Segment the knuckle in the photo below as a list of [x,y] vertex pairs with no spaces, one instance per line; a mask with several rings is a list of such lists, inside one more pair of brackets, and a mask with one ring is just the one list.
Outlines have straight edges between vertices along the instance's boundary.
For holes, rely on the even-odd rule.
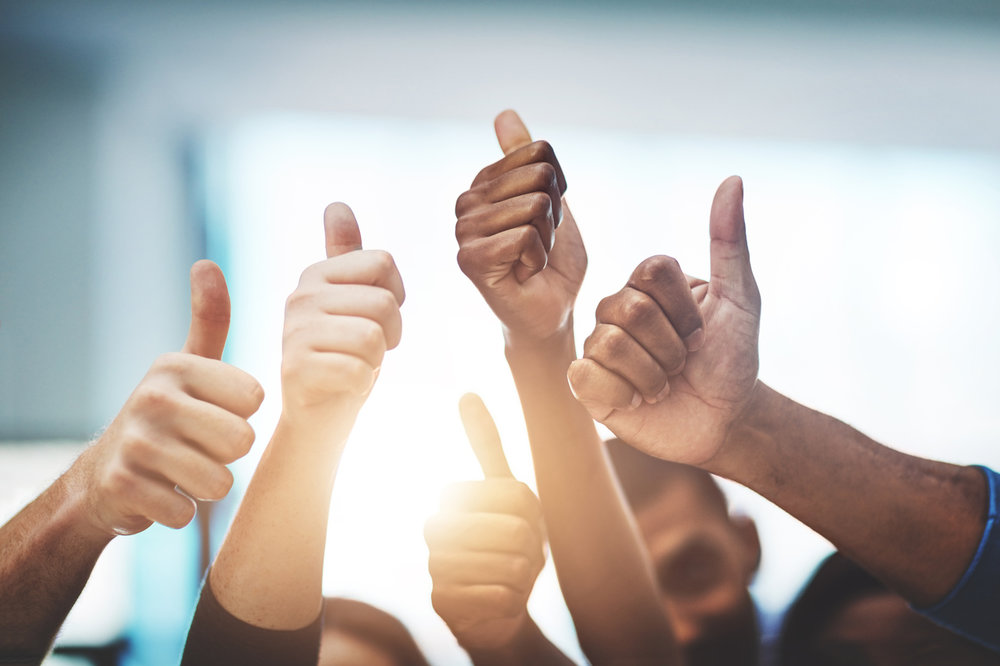
[[382,274],[395,272],[395,263],[391,254],[384,250],[371,250],[371,259],[374,264],[377,271]]
[[182,372],[188,364],[188,355],[180,352],[169,352],[158,356],[154,362],[153,367],[158,373],[175,374]]
[[527,195],[528,199],[528,206],[529,212],[532,217],[541,217],[539,216],[550,214],[552,210],[552,201],[548,194],[544,192],[533,192]]
[[522,519],[517,522],[513,528],[512,533],[512,540],[519,550],[526,551],[532,544],[534,535],[531,527],[527,522]]
[[117,466],[104,476],[104,488],[111,494],[119,497],[132,495],[138,481],[132,473],[120,466]]
[[660,281],[681,273],[679,262],[675,258],[664,255],[657,255],[646,259],[640,263],[635,272],[636,279],[643,281]]
[[547,140],[536,140],[528,146],[529,154],[533,161],[540,160],[545,160],[554,157],[554,150],[551,145]]
[[455,214],[457,218],[462,218],[468,211],[476,206],[478,202],[478,197],[472,189],[463,192],[456,200],[455,209]]
[[515,556],[509,561],[510,573],[513,580],[523,584],[529,584],[534,575],[532,563],[527,557],[521,556]]
[[630,291],[625,294],[618,302],[619,313],[622,323],[628,326],[632,326],[643,323],[656,314],[659,307],[653,303],[650,299],[640,292]]
[[144,384],[136,390],[136,403],[139,408],[144,411],[157,411],[167,410],[172,407],[175,401],[175,396],[169,391],[156,386]]
[[532,165],[533,177],[535,183],[542,188],[546,188],[551,186],[556,182],[557,176],[554,166],[547,161],[543,161]]
[[467,246],[461,246],[457,253],[456,259],[460,269],[467,277],[472,278],[476,275],[475,267],[476,265],[475,256],[471,249]]
[[137,433],[129,433],[123,442],[122,449],[122,460],[129,464],[139,464],[153,460],[157,452],[157,447],[152,441],[144,436]]

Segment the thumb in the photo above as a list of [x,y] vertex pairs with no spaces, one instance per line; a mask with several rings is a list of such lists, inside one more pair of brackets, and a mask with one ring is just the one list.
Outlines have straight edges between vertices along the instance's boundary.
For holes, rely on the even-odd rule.
[[338,202],[328,205],[324,213],[324,223],[326,246],[326,257],[331,258],[353,251],[362,249],[362,243],[360,231],[354,213],[345,203]]
[[727,297],[751,306],[759,297],[750,264],[743,207],[743,182],[738,176],[731,176],[720,185],[714,197],[710,217],[710,229],[711,249],[710,253],[711,271],[710,289],[722,291]]
[[214,262],[207,260],[200,260],[193,265],[190,272],[191,298],[191,323],[183,351],[208,358],[221,359],[226,341],[230,320],[230,299],[225,279],[221,270]]
[[529,132],[519,115],[514,111],[509,109],[502,112],[495,118],[494,125],[496,134],[499,144],[505,155],[510,153],[523,146],[530,144],[532,140]]
[[480,397],[473,393],[467,393],[459,400],[459,409],[466,433],[486,478],[514,478],[505,458],[496,425]]

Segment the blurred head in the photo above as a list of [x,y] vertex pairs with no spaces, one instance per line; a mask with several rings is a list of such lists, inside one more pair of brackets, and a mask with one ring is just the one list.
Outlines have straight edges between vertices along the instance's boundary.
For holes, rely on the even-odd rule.
[[726,664],[755,663],[759,640],[754,606],[747,589],[760,563],[760,546],[755,526],[750,518],[730,516],[724,495],[710,474],[699,469],[650,457],[615,439],[607,442],[607,449],[623,490],[649,551],[658,583],[664,608],[689,664]]
[[324,603],[324,613],[319,666],[429,666],[409,632],[397,618],[364,602],[341,598],[325,598]]
[[958,664],[969,666],[1000,664],[1000,656],[940,627],[911,609],[903,598],[887,589],[876,579],[839,553],[834,553],[822,564],[787,614],[782,631],[780,664],[784,666],[942,666]]

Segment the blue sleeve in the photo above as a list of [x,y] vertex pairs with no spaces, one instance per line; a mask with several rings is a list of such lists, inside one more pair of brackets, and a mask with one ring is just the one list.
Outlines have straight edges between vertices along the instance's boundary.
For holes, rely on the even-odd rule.
[[957,584],[945,598],[933,606],[916,610],[935,622],[951,630],[995,651],[1000,652],[1000,524],[1000,475],[986,467],[980,467],[987,479],[989,491],[988,513],[984,532],[976,552],[969,566]]

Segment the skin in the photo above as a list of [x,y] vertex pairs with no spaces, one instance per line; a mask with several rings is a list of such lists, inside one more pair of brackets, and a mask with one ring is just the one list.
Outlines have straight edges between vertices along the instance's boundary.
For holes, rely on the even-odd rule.
[[573,618],[583,651],[591,662],[676,663],[678,657],[670,629],[661,611],[647,556],[621,497],[593,421],[572,395],[566,380],[567,369],[576,356],[572,326],[574,305],[587,265],[586,251],[573,216],[562,196],[566,180],[550,145],[533,141],[517,114],[506,110],[495,121],[496,134],[505,157],[483,169],[456,204],[458,262],[502,324],[507,357],[522,405],[532,450],[541,505],[563,594]]
[[40,661],[86,582],[102,550],[115,536],[142,532],[155,521],[173,528],[183,527],[195,516],[195,499],[220,500],[230,489],[233,479],[225,465],[248,453],[255,436],[246,419],[260,407],[264,391],[250,375],[220,361],[229,326],[230,304],[224,277],[215,263],[200,260],[191,269],[192,320],[183,351],[159,356],[107,429],[53,485],[0,529],[0,654]]
[[597,312],[597,327],[585,346],[585,356],[570,367],[568,377],[578,398],[592,416],[633,447],[660,458],[692,464],[748,486],[803,521],[917,607],[933,604],[950,592],[970,562],[985,526],[987,491],[985,479],[978,470],[917,458],[889,449],[843,423],[790,400],[757,380],[760,297],[750,265],[742,206],[742,181],[733,176],[718,188],[710,215],[711,277],[709,283],[685,276],[674,258],[653,256],[638,266],[624,289],[602,301]]
[[663,611],[669,619],[687,666],[756,664],[758,649],[758,636],[754,607],[747,589],[759,563],[760,547],[754,522],[744,517],[731,517],[717,503],[705,499],[704,494],[696,485],[684,479],[670,479],[656,496],[637,508],[635,517],[650,554],[660,591]]
[[429,519],[425,527],[425,538],[428,545],[433,607],[477,665],[524,663],[539,664],[573,664],[541,632],[528,613],[527,602],[536,579],[544,564],[544,531],[540,503],[528,487],[514,479],[509,470],[495,425],[479,397],[469,393],[461,401],[461,412],[470,441],[487,479],[456,484],[447,489],[442,499],[440,512]]
[[[302,628],[317,620],[322,604],[321,584],[330,496],[338,463],[355,418],[375,383],[385,352],[398,344],[401,333],[400,307],[405,297],[402,281],[390,254],[379,250],[363,250],[357,222],[349,207],[340,203],[329,205],[324,214],[327,259],[307,268],[286,303],[282,366],[282,414],[209,575],[208,584],[223,607],[238,619],[261,628],[287,630]],[[186,652],[184,663],[196,663]]]

